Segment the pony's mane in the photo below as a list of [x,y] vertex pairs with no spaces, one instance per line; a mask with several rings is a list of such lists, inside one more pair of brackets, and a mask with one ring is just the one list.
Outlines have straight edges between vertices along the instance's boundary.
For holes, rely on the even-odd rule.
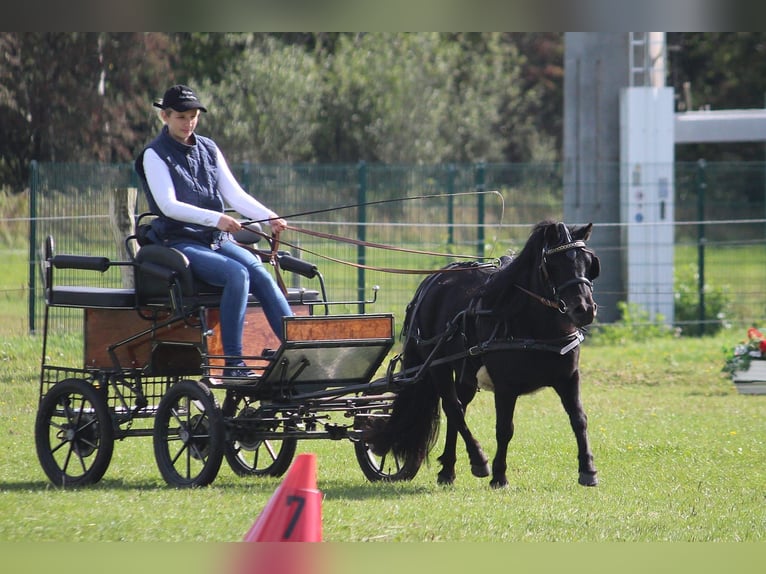
[[552,226],[558,225],[554,221],[546,220],[538,223],[533,229],[525,245],[520,252],[507,263],[498,269],[483,286],[481,295],[486,307],[496,308],[500,307],[510,309],[518,290],[514,288],[515,283],[529,288],[530,271],[538,269],[541,263],[540,259],[547,230]]

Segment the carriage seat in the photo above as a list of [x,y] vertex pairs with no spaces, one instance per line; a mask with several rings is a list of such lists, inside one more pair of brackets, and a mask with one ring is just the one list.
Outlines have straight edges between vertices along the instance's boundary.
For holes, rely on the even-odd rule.
[[[167,306],[169,302],[174,309],[189,306],[199,306],[214,307],[219,304],[222,288],[210,285],[193,276],[188,259],[183,253],[174,248],[153,243],[149,239],[150,223],[140,223],[153,216],[147,213],[141,215],[134,234],[126,239],[126,248],[136,266],[135,276],[136,302],[140,306]],[[316,265],[294,257],[287,252],[280,251],[277,255],[279,265],[283,269],[312,279],[319,274]],[[258,242],[263,235],[261,226],[257,223],[252,223],[233,234],[234,241],[251,247]],[[287,288],[286,298],[290,304],[298,304],[304,301],[318,301],[319,291],[293,288]],[[248,298],[248,304],[256,304],[257,300],[251,293]]]
[[[167,306],[169,302],[176,307],[193,306],[215,307],[219,305],[222,288],[208,284],[193,276],[187,257],[177,249],[155,244],[147,244],[140,247],[135,256],[135,286],[136,302],[139,307]],[[287,253],[279,252],[279,265],[286,270],[311,278],[317,275],[316,266],[291,256]],[[286,298],[290,304],[298,304],[304,301],[317,301],[319,291],[294,288],[287,288]],[[251,293],[248,297],[248,304],[257,304],[257,300]]]
[[[185,312],[201,306],[218,307],[222,288],[209,285],[193,277],[187,258],[178,250],[160,245],[148,244],[140,247],[130,261],[113,261],[106,257],[98,256],[64,255],[55,254],[54,237],[48,236],[44,242],[41,260],[46,305],[57,307],[117,309],[168,308],[176,312]],[[134,288],[101,287],[74,285],[56,285],[54,281],[54,269],[62,270],[67,269],[95,271],[103,273],[113,266],[129,266],[134,268]],[[288,254],[280,256],[280,263],[287,270],[312,278],[318,274],[316,267],[304,261],[294,258]],[[288,288],[287,299],[292,304],[318,300],[318,291],[292,288]],[[256,304],[257,300],[250,294],[249,303]]]
[[55,244],[52,236],[48,236],[44,242],[41,258],[44,296],[47,305],[57,307],[124,309],[134,309],[136,302],[135,290],[130,288],[117,288],[54,284],[54,269],[73,269],[97,271],[103,273],[113,265],[130,265],[130,263],[116,263],[105,257],[90,256],[60,255],[55,255]]

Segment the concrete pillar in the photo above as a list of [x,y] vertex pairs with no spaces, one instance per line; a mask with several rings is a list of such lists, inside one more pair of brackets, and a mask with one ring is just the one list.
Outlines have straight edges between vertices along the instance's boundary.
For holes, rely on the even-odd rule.
[[596,284],[596,299],[599,304],[599,322],[612,322],[620,318],[616,303],[626,299],[623,272],[623,251],[621,242],[620,217],[620,90],[629,84],[628,32],[565,33],[564,123],[563,152],[564,217],[567,223],[594,223],[594,231],[589,244],[600,257],[602,273]]

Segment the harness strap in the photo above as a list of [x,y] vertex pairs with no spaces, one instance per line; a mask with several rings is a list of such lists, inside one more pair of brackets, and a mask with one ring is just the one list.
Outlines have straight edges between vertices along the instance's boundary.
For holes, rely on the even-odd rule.
[[579,240],[563,244],[554,248],[546,249],[544,252],[545,255],[549,255],[554,254],[576,248],[582,248],[586,247],[586,241]]
[[274,268],[276,280],[279,287],[283,294],[283,295],[287,296],[288,292],[280,272],[280,268],[278,255],[279,243],[279,233],[277,232],[272,233],[271,249],[269,261]]
[[557,310],[561,310],[560,304],[555,301],[545,298],[517,284],[513,284],[520,290],[533,298],[542,304]]
[[578,346],[584,340],[584,336],[579,329],[566,336],[556,339],[546,340],[524,339],[489,340],[468,349],[466,353],[470,356],[478,356],[486,353],[504,350],[538,350],[554,352],[563,356]]

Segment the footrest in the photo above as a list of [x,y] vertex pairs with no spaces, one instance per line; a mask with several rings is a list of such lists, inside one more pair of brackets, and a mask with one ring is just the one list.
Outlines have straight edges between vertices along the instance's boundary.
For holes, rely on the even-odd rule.
[[388,314],[370,315],[298,316],[284,318],[285,340],[276,353],[263,377],[266,382],[278,385],[294,385],[297,392],[301,392],[369,382],[394,344],[393,315]]

